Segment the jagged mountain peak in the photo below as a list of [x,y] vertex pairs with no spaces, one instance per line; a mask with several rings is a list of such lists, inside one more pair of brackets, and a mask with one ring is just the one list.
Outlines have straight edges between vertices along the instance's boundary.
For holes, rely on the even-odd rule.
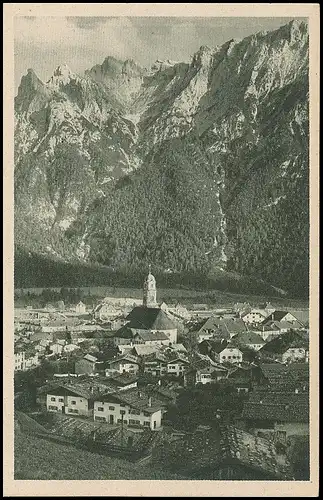
[[77,81],[81,80],[81,77],[72,71],[66,63],[59,65],[54,71],[52,77],[47,81],[46,85],[50,88],[58,88],[61,86],[68,85],[72,80]]
[[232,39],[217,47],[201,46],[188,62],[158,59],[148,71],[132,59],[120,60],[110,55],[79,77],[65,63],[57,67],[48,83],[44,84],[31,69],[23,76],[15,104],[17,112],[16,130],[17,240],[24,246],[23,234],[30,238],[30,227],[41,227],[41,234],[34,238],[35,247],[51,247],[59,256],[104,263],[115,267],[139,265],[148,250],[160,267],[192,271],[214,265],[228,265],[228,269],[268,279],[278,275],[276,284],[283,287],[286,279],[292,286],[301,271],[306,282],[305,245],[292,235],[291,221],[295,221],[304,243],[307,237],[306,200],[298,186],[307,186],[308,84],[308,40],[306,22],[295,20],[273,32],[260,32],[240,40]]

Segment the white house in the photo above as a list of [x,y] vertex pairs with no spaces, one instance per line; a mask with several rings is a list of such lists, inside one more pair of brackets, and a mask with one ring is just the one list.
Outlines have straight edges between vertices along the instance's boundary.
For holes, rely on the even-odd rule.
[[86,312],[86,305],[81,301],[76,305],[75,310],[78,314],[85,314]]
[[139,365],[138,358],[129,354],[128,355],[122,356],[113,360],[109,360],[109,367],[105,371],[106,376],[115,373],[131,373],[136,374],[139,370]]
[[238,348],[234,347],[225,347],[219,354],[219,359],[220,363],[226,363],[224,362],[235,363],[241,363],[243,358],[243,354],[242,353]]
[[244,323],[249,324],[258,324],[264,321],[264,320],[268,315],[266,311],[265,310],[257,309],[252,309],[251,311],[247,312],[241,316]]
[[142,391],[135,389],[131,389],[117,393],[105,394],[98,400],[94,401],[94,420],[99,421],[106,422],[110,424],[122,424],[130,427],[147,428],[154,430],[161,427],[162,407],[160,401]]
[[182,357],[178,356],[167,363],[167,373],[173,375],[180,377],[178,376],[183,376],[185,372],[189,367],[190,366],[188,361]]

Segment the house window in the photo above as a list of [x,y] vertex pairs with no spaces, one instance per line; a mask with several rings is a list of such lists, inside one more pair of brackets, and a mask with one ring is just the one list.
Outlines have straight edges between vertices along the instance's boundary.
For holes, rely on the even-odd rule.
[[129,409],[129,414],[138,415],[140,415],[140,410],[135,409],[131,409],[130,411]]
[[71,403],[72,405],[76,405],[76,401],[72,400]]
[[144,421],[144,426],[150,426],[150,421]]
[[59,402],[64,402],[64,398],[59,398]]
[[57,399],[55,397],[51,397],[51,401],[55,401]]
[[[123,415],[125,415],[126,411],[124,410],[120,410],[120,414]],[[140,415],[140,412],[139,413]]]
[[149,412],[144,411],[143,414],[145,417],[149,417],[150,416]]
[[109,410],[113,411],[114,409],[115,411],[115,407],[113,406],[109,406]]
[[129,419],[129,424],[136,425],[140,425],[140,421],[139,420]]
[[98,421],[105,421],[106,423],[106,418],[101,416],[95,416],[95,420]]
[[226,359],[226,355],[225,357],[223,354],[222,359]]
[[97,410],[102,412],[103,410],[104,412],[104,408],[102,407],[98,407]]
[[228,356],[228,359],[231,359],[231,356]]
[[78,409],[69,409],[69,413],[78,414]]
[[56,406],[49,406],[49,410],[57,411],[58,409],[58,407]]

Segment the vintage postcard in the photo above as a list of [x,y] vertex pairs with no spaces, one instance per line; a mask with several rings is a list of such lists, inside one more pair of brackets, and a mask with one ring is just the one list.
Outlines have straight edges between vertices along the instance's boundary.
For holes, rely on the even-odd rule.
[[318,496],[318,349],[319,65],[319,4],[4,4],[4,195],[4,290],[4,459],[5,496]]

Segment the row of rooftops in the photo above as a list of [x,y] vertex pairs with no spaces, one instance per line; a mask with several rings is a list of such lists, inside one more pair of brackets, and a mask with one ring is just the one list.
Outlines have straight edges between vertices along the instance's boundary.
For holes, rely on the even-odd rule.
[[102,379],[84,378],[73,381],[69,377],[66,381],[51,382],[42,387],[38,390],[38,394],[61,395],[69,394],[87,399],[92,401],[116,403],[129,406],[138,410],[144,410],[151,413],[165,407],[165,402],[171,402],[176,396],[176,391],[172,388],[158,386],[148,386],[144,389],[132,386],[137,381],[137,377],[127,374],[121,375]]

